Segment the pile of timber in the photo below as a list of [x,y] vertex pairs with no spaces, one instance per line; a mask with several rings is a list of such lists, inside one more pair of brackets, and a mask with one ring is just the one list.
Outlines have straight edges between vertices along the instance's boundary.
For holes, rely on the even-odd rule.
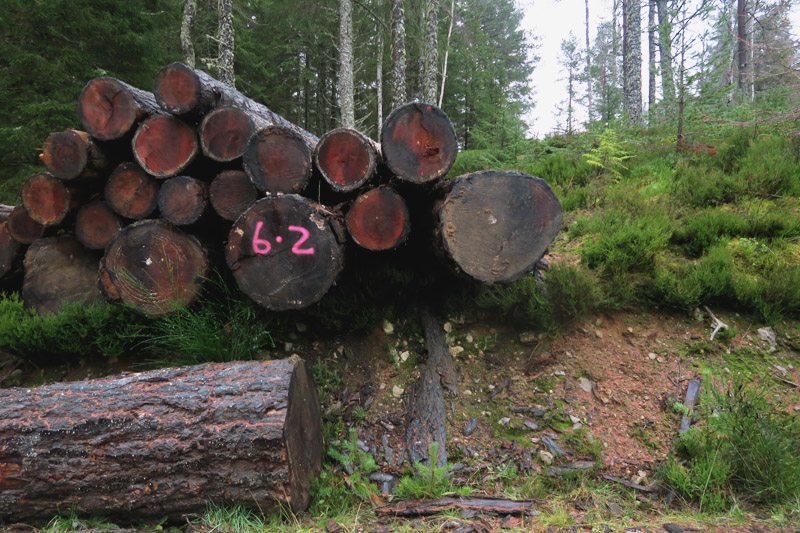
[[[44,142],[41,158],[47,170],[31,176],[21,187],[21,205],[0,210],[0,276],[17,271],[22,257],[22,298],[40,312],[55,312],[63,302],[119,301],[157,316],[188,305],[197,297],[214,257],[222,258],[242,291],[265,308],[276,311],[303,308],[322,299],[344,267],[345,246],[357,246],[376,253],[404,247],[410,238],[430,240],[457,272],[484,283],[510,282],[531,271],[561,227],[561,206],[544,179],[496,169],[445,180],[459,149],[453,126],[441,108],[425,103],[408,103],[392,111],[383,125],[380,144],[354,129],[336,128],[319,138],[203,72],[176,62],[159,71],[152,94],[111,77],[92,78],[77,98],[81,128],[52,133]],[[415,220],[408,203],[423,205],[424,220]]]

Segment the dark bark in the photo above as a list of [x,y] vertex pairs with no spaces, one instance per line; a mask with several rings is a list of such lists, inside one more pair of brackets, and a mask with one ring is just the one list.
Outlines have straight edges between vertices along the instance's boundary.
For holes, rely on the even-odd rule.
[[196,10],[196,0],[185,0],[180,35],[181,47],[183,55],[184,61],[189,67],[194,68],[195,64],[195,51],[193,41],[193,35],[195,26]]
[[219,71],[220,81],[231,87],[235,87],[234,62],[234,51],[235,47],[234,36],[232,0],[219,0],[218,5],[218,33],[217,38],[219,54],[216,62]]
[[137,131],[133,139],[133,153],[136,160],[146,172],[158,178],[164,178],[177,175],[189,165],[199,151],[199,145],[197,136],[192,128],[180,120],[170,115],[155,115],[144,121]]
[[444,200],[435,210],[437,219],[436,236],[439,246],[461,272],[484,283],[511,282],[530,272],[558,233],[563,217],[561,205],[545,180],[516,172],[490,170],[460,176],[447,183],[449,189]]
[[339,13],[340,17],[339,36],[339,91],[341,115],[340,126],[346,128],[355,128],[354,82],[353,31],[353,0],[339,0]]
[[159,187],[159,182],[149,175],[135,163],[127,162],[121,164],[113,171],[106,184],[104,194],[106,203],[113,211],[126,218],[137,220],[144,218],[152,214],[156,210]]
[[522,515],[527,514],[535,509],[533,500],[513,500],[483,496],[476,496],[472,497],[445,497],[435,500],[407,500],[374,509],[376,514],[408,517],[417,516],[426,516],[454,510],[469,511],[480,513],[491,513],[503,515]]
[[230,170],[219,173],[210,184],[209,196],[212,206],[219,215],[225,220],[234,221],[258,199],[259,193],[244,171]]
[[330,131],[321,137],[315,148],[313,155],[314,163],[325,181],[337,192],[348,192],[356,190],[366,184],[375,174],[381,159],[380,147],[367,136],[353,129],[345,128],[339,128]]
[[13,238],[8,229],[8,221],[0,222],[0,279],[11,271],[17,258],[20,247],[18,242]]
[[359,196],[351,205],[345,218],[347,229],[354,241],[363,248],[374,251],[387,250],[395,248],[404,242],[410,230],[410,217],[408,208],[402,196],[387,186],[382,186],[370,190]]
[[311,177],[313,169],[312,156],[316,141],[312,145],[307,138],[299,134],[295,130],[279,126],[271,126],[261,130],[250,138],[243,157],[243,168],[259,191],[266,193],[300,193],[307,185]]
[[737,82],[741,100],[744,101],[747,85],[747,46],[748,42],[747,25],[747,0],[737,0],[737,63],[738,71]]
[[165,66],[160,70],[155,81],[154,96],[160,107],[170,113],[177,115],[184,115],[201,116],[218,106],[226,104],[225,94],[232,89],[202,70],[195,69],[183,63],[177,62]]
[[674,105],[675,97],[675,87],[672,63],[673,59],[672,54],[672,40],[669,10],[666,0],[655,0],[657,8],[659,40],[659,50],[660,66],[662,81],[662,89],[663,97],[668,106]]
[[82,303],[86,305],[101,302],[103,298],[96,284],[98,254],[88,250],[72,237],[66,236],[57,236],[37,240],[27,250],[24,260],[24,277],[21,295],[26,306],[34,308],[39,314],[56,313],[63,304]]
[[121,301],[151,315],[165,315],[191,304],[199,293],[208,267],[207,253],[197,239],[174,228],[163,220],[144,220],[125,227],[109,245],[101,262],[99,280],[100,287],[108,299]]
[[404,11],[404,0],[391,0],[392,14],[392,60],[393,68],[392,75],[393,97],[393,108],[396,108],[405,103],[407,99],[406,84],[406,61],[405,38]]
[[21,244],[31,244],[35,241],[43,236],[45,230],[44,226],[30,217],[24,207],[20,205],[13,208],[13,210],[6,221],[7,231],[12,238]]
[[318,399],[313,381],[300,357],[276,361],[255,361],[170,368],[72,383],[57,383],[33,389],[5,389],[0,392],[0,521],[42,524],[52,516],[73,510],[80,515],[100,515],[129,523],[163,519],[182,520],[185,514],[205,512],[209,501],[224,505],[241,505],[261,513],[286,508],[299,513],[309,504],[311,480],[320,472],[322,453],[322,428]]
[[450,169],[455,161],[458,150],[458,144],[453,126],[446,114],[435,105],[423,103],[409,103],[395,109],[387,118],[381,133],[381,147],[384,159],[390,170],[400,179],[414,183],[427,183],[443,177]]
[[97,250],[102,250],[109,244],[123,227],[122,222],[115,212],[102,200],[97,200],[80,208],[75,219],[75,238],[88,249]]
[[208,189],[205,183],[188,176],[178,176],[165,181],[161,186],[158,197],[158,206],[161,217],[176,225],[188,225],[197,222],[205,210],[208,202]]
[[62,181],[58,179],[48,172],[43,172],[34,175],[27,179],[21,187],[21,198],[22,204],[32,220],[44,226],[51,226],[56,225],[63,221],[71,207],[71,193]]
[[642,120],[641,46],[641,7],[640,0],[627,0],[623,2],[624,18],[623,70],[624,92],[624,109],[630,124],[640,124]]
[[78,115],[84,129],[95,139],[106,141],[122,138],[132,131],[135,125],[152,114],[157,113],[159,109],[153,94],[136,88],[114,78],[106,77],[101,77],[90,80],[78,98]]
[[330,212],[302,197],[294,195],[266,197],[256,202],[236,221],[231,229],[226,250],[226,260],[241,290],[256,302],[268,309],[277,311],[303,308],[320,300],[334,283],[344,264],[344,230]]
[[427,102],[437,102],[438,70],[438,17],[439,5],[438,0],[425,0],[424,9],[425,40],[423,64],[422,95],[422,99]]
[[62,132],[53,133],[47,138],[44,144],[41,158],[50,173],[61,180],[71,180],[75,179],[90,180],[105,177],[112,166],[111,159],[93,142],[88,133],[72,129],[68,129]]

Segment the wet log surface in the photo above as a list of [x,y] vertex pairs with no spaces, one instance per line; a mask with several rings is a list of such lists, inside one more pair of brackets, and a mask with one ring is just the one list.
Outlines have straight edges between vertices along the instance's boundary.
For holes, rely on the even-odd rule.
[[113,211],[126,218],[137,220],[150,216],[157,209],[158,202],[159,182],[149,175],[136,163],[128,162],[121,164],[114,170],[106,183],[104,194],[106,203]]
[[97,200],[80,208],[75,219],[75,236],[86,248],[94,250],[102,250],[112,241],[123,227],[122,222],[115,212],[102,200]]
[[189,225],[198,221],[205,210],[208,202],[207,186],[200,181],[188,176],[178,176],[165,181],[160,188],[158,199],[158,206],[161,217],[176,225]]
[[419,103],[409,103],[396,108],[387,118],[381,131],[381,145],[384,161],[394,175],[403,180],[417,184],[433,182],[447,174],[454,163],[458,152],[458,143],[452,123],[441,109],[431,104]]
[[212,181],[209,188],[209,199],[215,211],[225,220],[234,221],[259,198],[259,193],[244,171],[230,170],[219,173]]
[[232,225],[226,250],[226,261],[242,291],[265,308],[276,311],[302,308],[319,301],[333,284],[344,265],[344,229],[331,213],[300,196],[286,195],[278,197],[265,197],[254,204]]
[[89,304],[102,302],[103,298],[97,286],[97,271],[99,254],[88,250],[75,239],[69,236],[57,236],[37,240],[27,250],[24,260],[24,276],[21,295],[26,306],[34,308],[39,314],[48,314],[57,312],[64,304],[78,303]]
[[313,157],[316,166],[323,178],[335,192],[348,192],[353,191],[361,187],[374,177],[381,159],[380,147],[368,137],[354,129],[344,128],[340,128],[329,131],[321,137],[314,150]]
[[169,115],[157,115],[149,118],[141,124],[133,138],[133,151],[135,159],[146,172],[158,178],[164,178],[177,175],[190,164],[199,151],[199,146],[196,134],[192,128],[182,121]]
[[6,221],[7,231],[12,238],[21,244],[30,244],[43,236],[46,227],[31,218],[24,207],[20,205],[13,208]]
[[410,230],[410,214],[405,201],[402,196],[392,189],[386,186],[382,186],[366,192],[358,197],[351,205],[345,218],[348,231],[355,242],[362,247],[372,251],[388,250],[396,247],[404,242]]
[[560,230],[563,214],[560,202],[544,180],[516,172],[490,170],[460,176],[448,182],[449,192],[436,210],[437,222],[436,235],[439,246],[461,272],[484,283],[511,282],[532,270]]
[[166,517],[177,521],[187,513],[203,513],[209,501],[224,505],[238,504],[263,513],[283,506],[297,512],[307,508],[311,481],[320,471],[322,454],[322,426],[316,389],[302,359],[296,356],[285,360],[243,362],[171,368],[73,383],[58,383],[34,389],[0,389],[0,521],[42,523],[55,515],[73,509],[80,515],[101,515],[134,523]]
[[250,138],[243,156],[244,170],[259,191],[274,194],[279,193],[290,194],[303,192],[310,179],[313,171],[312,154],[315,145],[291,129],[277,126],[271,126],[260,130]]
[[122,138],[131,132],[136,124],[151,115],[160,112],[153,94],[134,87],[117,79],[109,77],[99,77],[89,81],[78,98],[78,116],[86,132],[96,139],[106,141]]
[[73,129],[69,129],[64,131],[51,134],[46,140],[43,147],[41,158],[49,172],[58,178],[67,181],[75,179],[86,180],[92,180],[104,177],[111,168],[110,158],[103,151],[90,137],[88,133]]
[[192,303],[199,293],[208,267],[208,260],[206,250],[195,237],[178,230],[163,220],[144,220],[123,228],[109,245],[100,265],[100,287],[109,300],[118,300],[152,315],[166,315]]
[[42,172],[29,177],[23,184],[21,188],[21,202],[31,219],[44,226],[50,226],[58,224],[63,221],[70,209],[71,195],[64,183],[48,172]]

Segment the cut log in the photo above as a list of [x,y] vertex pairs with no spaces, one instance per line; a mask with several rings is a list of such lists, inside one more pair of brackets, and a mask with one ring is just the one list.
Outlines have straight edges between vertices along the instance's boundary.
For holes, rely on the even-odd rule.
[[16,206],[12,206],[4,204],[0,204],[0,222],[6,221],[14,210]]
[[265,308],[277,311],[304,308],[320,300],[332,285],[343,267],[344,249],[342,242],[345,237],[343,229],[330,212],[302,197],[294,195],[277,196],[260,199],[236,220],[231,229],[226,250],[226,261],[242,291]]
[[52,226],[61,223],[69,211],[71,202],[71,194],[63,182],[48,172],[42,172],[32,176],[23,183],[21,190],[21,202],[31,219],[45,226]]
[[180,62],[176,62],[163,67],[158,73],[155,84],[154,95],[156,100],[161,108],[175,115],[191,114],[196,115],[202,115],[214,108],[220,101],[225,91],[231,88],[202,71],[194,69]]
[[24,207],[20,205],[15,207],[6,221],[8,232],[13,239],[22,244],[30,244],[43,236],[45,227],[31,218]]
[[405,201],[402,196],[387,186],[380,186],[361,195],[355,200],[348,211],[345,219],[348,231],[355,242],[364,248],[375,251],[388,250],[396,247],[405,241],[410,229],[410,215]]
[[300,193],[306,186],[313,171],[312,156],[314,145],[293,130],[277,126],[271,126],[261,130],[250,138],[243,157],[243,166],[250,179],[259,191],[272,194],[281,193]]
[[434,181],[444,176],[454,164],[458,150],[457,140],[453,126],[446,114],[435,105],[422,103],[408,103],[397,108],[387,118],[381,131],[381,147],[385,163],[397,177],[408,182],[420,184]]
[[203,154],[216,161],[225,162],[235,160],[244,154],[248,142],[256,131],[256,127],[252,119],[246,112],[234,107],[226,106],[212,111],[204,118],[200,128],[200,140]]
[[123,137],[133,130],[135,124],[152,114],[157,113],[159,109],[152,93],[138,89],[114,78],[106,77],[100,77],[89,81],[80,95],[78,101],[78,116],[84,128],[93,138],[104,141],[118,139]]
[[99,281],[100,287],[109,300],[119,300],[150,315],[165,315],[190,305],[199,294],[208,266],[207,253],[197,239],[172,227],[168,222],[160,220],[144,220],[123,228],[107,248],[100,265]]
[[545,180],[516,172],[490,170],[459,176],[448,184],[450,189],[442,203],[435,209],[438,220],[436,234],[440,247],[462,272],[483,283],[512,282],[533,269],[559,231],[563,215],[561,205]]
[[210,202],[217,213],[225,220],[234,221],[257,200],[259,193],[244,171],[230,170],[218,174],[211,183],[209,189]]
[[88,133],[72,129],[68,129],[62,132],[53,133],[45,140],[41,158],[50,173],[56,177],[66,181],[75,179],[90,180],[105,177],[111,166],[109,157],[93,142]]
[[339,128],[330,131],[321,137],[313,153],[314,163],[319,170],[321,175],[334,191],[341,192],[349,192],[360,188],[374,176],[381,158],[379,146],[367,136],[355,130],[347,128]]
[[96,250],[102,250],[110,243],[123,227],[121,220],[103,200],[98,200],[81,207],[77,214],[75,222],[75,236],[79,242],[89,249]]
[[297,513],[309,506],[311,481],[320,472],[322,455],[322,426],[318,399],[313,380],[300,357],[294,356],[286,360],[216,363],[127,374],[81,382],[57,383],[33,389],[12,388],[0,391],[0,521],[42,523],[58,513],[73,510],[79,515],[100,515],[129,523],[163,519],[180,520],[188,513],[202,514],[210,502],[228,506],[239,505],[261,512],[289,509]]
[[187,225],[195,223],[201,217],[208,203],[207,194],[207,187],[205,183],[188,176],[180,176],[166,180],[162,185],[158,197],[158,206],[161,217],[176,225]]
[[137,220],[144,218],[152,214],[156,209],[158,202],[159,183],[136,164],[131,162],[121,164],[113,171],[106,184],[104,194],[106,203],[113,211],[126,218]]
[[379,515],[387,515],[407,517],[420,516],[426,516],[454,510],[469,511],[476,513],[490,513],[502,515],[514,515],[535,514],[534,500],[514,500],[484,496],[475,496],[473,497],[445,497],[435,500],[406,500],[376,508],[375,513]]
[[12,236],[8,230],[8,221],[4,221],[0,223],[0,278],[1,278],[11,271],[19,251],[19,244]]
[[24,260],[24,276],[21,296],[26,306],[34,308],[39,314],[56,313],[64,304],[81,303],[88,305],[102,301],[102,296],[96,283],[99,254],[86,249],[76,240],[69,236],[57,236],[37,240],[27,250]]
[[177,175],[187,167],[198,153],[198,144],[197,137],[192,128],[182,121],[169,115],[156,115],[147,119],[141,124],[133,138],[133,152],[136,160],[146,172],[158,178],[164,178]]

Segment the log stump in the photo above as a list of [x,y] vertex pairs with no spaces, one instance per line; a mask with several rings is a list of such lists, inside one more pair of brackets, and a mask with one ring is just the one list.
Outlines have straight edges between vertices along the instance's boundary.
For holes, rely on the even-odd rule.
[[124,137],[130,133],[136,124],[152,114],[157,113],[159,109],[152,93],[138,89],[117,79],[109,77],[101,77],[90,80],[84,88],[78,99],[78,114],[83,127],[93,138],[103,141],[108,141]]
[[44,235],[45,227],[31,218],[23,206],[19,205],[14,207],[6,222],[7,226],[7,230],[11,237],[21,244],[31,244]]
[[75,179],[90,180],[105,177],[105,173],[110,169],[110,158],[93,142],[88,133],[72,129],[68,129],[62,132],[53,133],[47,138],[44,144],[41,158],[50,173],[60,179],[67,181]]
[[121,164],[114,170],[106,183],[104,197],[107,204],[113,211],[126,218],[137,220],[147,217],[154,212],[158,204],[159,183],[135,163],[127,162]]
[[271,126],[261,130],[250,138],[243,157],[244,169],[257,189],[263,193],[300,193],[308,184],[313,170],[312,157],[314,146],[308,140],[291,129],[277,126]]
[[212,181],[209,188],[209,198],[213,208],[224,220],[234,221],[259,198],[259,193],[244,171],[230,170],[219,173]]
[[155,115],[144,121],[135,133],[133,140],[133,151],[135,159],[145,171],[157,178],[164,178],[177,175],[187,167],[198,153],[199,147],[197,137],[193,129],[181,120],[169,115]]
[[33,389],[0,389],[0,521],[42,523],[54,515],[74,509],[79,515],[100,515],[129,522],[162,519],[181,520],[186,513],[204,513],[209,502],[242,506],[259,511],[277,510],[282,506],[299,513],[309,505],[311,480],[320,472],[323,447],[320,408],[313,381],[301,358],[296,356],[282,361],[254,361],[172,368],[71,383],[57,383]]
[[204,212],[208,202],[207,187],[203,182],[188,176],[178,176],[165,181],[161,187],[158,197],[158,206],[161,217],[178,226],[192,224],[198,221]]
[[122,222],[113,210],[102,200],[98,200],[81,207],[77,214],[75,222],[75,237],[87,248],[93,250],[102,250],[112,241],[123,227]]
[[410,215],[405,201],[402,196],[387,186],[381,186],[364,193],[355,200],[349,209],[345,218],[347,228],[354,241],[363,248],[374,251],[387,250],[395,248],[405,241],[410,229]]
[[21,188],[21,198],[22,204],[32,220],[44,226],[51,226],[56,225],[63,221],[70,209],[71,203],[71,194],[63,182],[48,172],[42,172],[29,177],[23,184]]
[[376,173],[378,164],[381,159],[379,146],[369,138],[356,130],[347,128],[339,128],[330,131],[321,137],[313,152],[314,163],[319,170],[321,175],[335,192],[348,192],[356,190],[369,181]]

